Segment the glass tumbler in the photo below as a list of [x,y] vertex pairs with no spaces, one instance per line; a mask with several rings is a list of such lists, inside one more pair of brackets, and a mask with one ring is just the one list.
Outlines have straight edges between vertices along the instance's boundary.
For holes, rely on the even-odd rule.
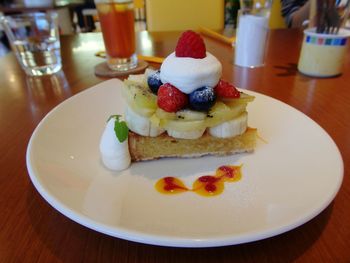
[[46,13],[30,13],[1,17],[1,23],[9,40],[11,47],[15,54],[23,70],[30,76],[39,76],[51,74],[59,71],[62,66],[61,60],[60,45],[58,25],[58,14],[52,10]]
[[137,67],[137,57],[135,52],[136,48],[135,41],[134,14],[133,1],[127,0],[95,0],[96,8],[97,8],[101,27],[107,58],[107,65],[111,70],[120,71],[125,71]]

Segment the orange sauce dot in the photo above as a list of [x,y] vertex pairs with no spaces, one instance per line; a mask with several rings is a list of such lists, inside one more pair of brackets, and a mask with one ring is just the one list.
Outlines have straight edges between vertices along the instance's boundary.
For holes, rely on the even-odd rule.
[[234,182],[238,181],[242,178],[241,167],[242,166],[230,166],[226,165],[224,166],[220,166],[216,171],[216,175],[217,177],[221,177],[223,181],[228,182]]
[[189,190],[180,179],[173,177],[164,177],[157,181],[156,185],[155,186],[158,191],[165,194],[176,194],[184,192],[189,191]]
[[224,185],[223,181],[219,178],[215,176],[204,176],[200,177],[193,183],[193,187],[192,191],[199,195],[209,197],[218,195],[222,193],[224,189]]

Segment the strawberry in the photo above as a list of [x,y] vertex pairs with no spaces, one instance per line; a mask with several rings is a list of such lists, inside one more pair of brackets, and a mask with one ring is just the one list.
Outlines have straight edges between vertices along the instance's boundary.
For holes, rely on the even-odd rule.
[[188,99],[187,95],[183,93],[175,87],[169,83],[165,83],[159,87],[158,94],[157,103],[159,107],[165,111],[170,112],[176,112],[181,109],[185,107],[188,103]]
[[215,91],[217,96],[223,98],[239,98],[240,96],[240,92],[231,84],[221,79],[215,88]]
[[181,35],[179,39],[176,47],[175,52],[176,57],[182,57],[201,58],[205,58],[206,56],[206,48],[203,40],[200,35],[190,30],[189,30],[187,31],[186,31]]

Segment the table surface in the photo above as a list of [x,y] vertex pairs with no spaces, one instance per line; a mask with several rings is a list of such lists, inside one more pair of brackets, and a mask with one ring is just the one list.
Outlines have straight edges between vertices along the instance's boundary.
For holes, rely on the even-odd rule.
[[[257,91],[283,101],[301,111],[314,120],[328,132],[340,149],[345,165],[345,172],[342,186],[334,201],[319,215],[307,223],[293,230],[275,237],[246,244],[216,248],[191,249],[159,247],[126,241],[95,232],[72,221],[53,209],[38,193],[29,179],[26,167],[25,156],[28,141],[35,127],[46,114],[62,101],[104,80],[95,76],[93,70],[94,66],[104,60],[93,55],[103,48],[102,38],[100,34],[93,33],[62,37],[63,71],[51,77],[35,78],[26,77],[17,63],[12,53],[0,58],[0,190],[0,262],[156,262],[183,262],[189,260],[195,262],[350,262],[350,135],[350,52],[346,57],[344,74],[336,78],[318,79],[306,77],[298,73],[296,67],[301,45],[302,33],[297,30],[274,30],[269,36],[266,65],[256,69],[248,69],[232,66],[233,54],[231,47],[209,38],[205,38],[207,50],[214,54],[223,63],[223,78],[242,88]],[[144,31],[138,34],[138,52],[145,55],[165,56],[174,50],[179,33],[151,33]]]

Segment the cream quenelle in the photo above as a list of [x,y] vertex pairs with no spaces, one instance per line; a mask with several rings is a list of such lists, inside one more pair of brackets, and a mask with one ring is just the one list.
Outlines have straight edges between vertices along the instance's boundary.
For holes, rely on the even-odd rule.
[[131,162],[131,159],[129,151],[128,142],[128,138],[122,142],[119,141],[116,135],[115,129],[115,122],[116,122],[115,118],[110,118],[110,120],[108,121],[100,141],[100,152],[103,164],[108,168],[112,170],[116,170],[118,171],[123,170],[129,167]]
[[206,51],[206,57],[200,59],[196,58],[186,57],[176,57],[175,52],[173,52],[164,60],[161,66],[160,73],[161,81],[164,83],[170,83],[184,93],[188,94],[197,89],[204,86],[211,87],[215,87],[219,81],[221,77],[222,73],[222,65],[215,56]]

